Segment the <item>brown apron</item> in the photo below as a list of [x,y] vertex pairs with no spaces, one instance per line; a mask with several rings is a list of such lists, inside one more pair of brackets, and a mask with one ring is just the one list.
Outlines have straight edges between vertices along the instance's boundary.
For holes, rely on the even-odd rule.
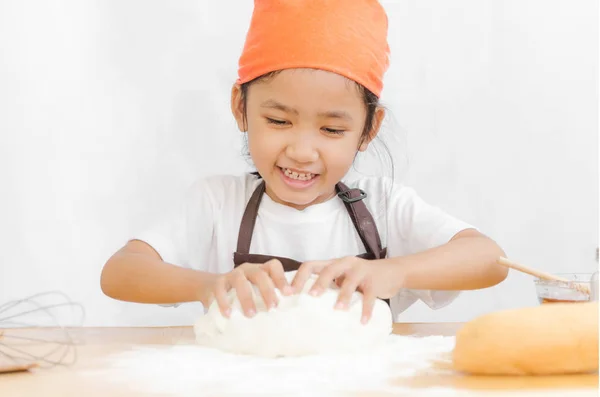
[[[365,247],[367,252],[356,256],[360,258],[370,260],[386,258],[387,248],[382,248],[380,237],[375,223],[363,200],[368,195],[360,189],[350,189],[341,182],[336,185],[337,196],[341,198]],[[260,203],[265,190],[265,182],[261,181],[249,200],[242,218],[238,237],[237,250],[233,256],[235,268],[245,263],[252,263],[261,264],[273,259],[278,259],[282,264],[285,271],[297,270],[302,263],[293,259],[282,257],[249,253],[252,237]]]

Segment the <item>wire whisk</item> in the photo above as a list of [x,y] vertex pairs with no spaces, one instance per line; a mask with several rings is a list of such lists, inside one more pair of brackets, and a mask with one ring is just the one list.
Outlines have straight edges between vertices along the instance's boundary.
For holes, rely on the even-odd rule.
[[21,299],[10,301],[0,305],[0,373],[26,370],[34,367],[47,368],[59,365],[71,366],[76,360],[76,344],[66,326],[68,322],[72,326],[82,326],[85,313],[82,304],[71,301],[68,296],[60,292],[44,292]]

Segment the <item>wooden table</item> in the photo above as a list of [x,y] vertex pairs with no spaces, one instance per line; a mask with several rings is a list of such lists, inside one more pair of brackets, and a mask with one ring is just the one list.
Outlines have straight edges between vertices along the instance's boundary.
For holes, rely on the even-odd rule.
[[[191,327],[166,327],[162,328],[73,328],[71,332],[77,344],[78,361],[70,368],[58,367],[14,374],[0,374],[0,397],[28,397],[32,396],[49,397],[103,397],[107,396],[120,397],[136,397],[149,394],[140,394],[112,384],[80,376],[78,370],[88,367],[94,360],[112,353],[124,351],[133,346],[193,343],[193,331]],[[577,397],[598,396],[598,375],[557,376],[549,377],[474,377],[455,374],[427,375],[404,378],[398,381],[423,393],[425,389],[437,386],[452,389],[453,393],[444,396],[560,396]],[[453,336],[461,324],[394,324],[394,334],[426,336],[437,335]],[[25,329],[20,331],[25,336],[39,336],[52,337],[53,329]],[[375,393],[354,395],[374,397],[384,395]],[[198,396],[204,395],[199,391]]]

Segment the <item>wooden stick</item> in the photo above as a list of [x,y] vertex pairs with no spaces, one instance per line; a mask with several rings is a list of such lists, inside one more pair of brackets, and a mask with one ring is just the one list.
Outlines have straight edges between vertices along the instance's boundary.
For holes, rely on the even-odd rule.
[[544,280],[569,282],[570,280],[548,273],[535,269],[529,267],[509,260],[509,259],[503,257],[499,257],[497,261],[500,265],[517,270],[524,273],[537,277]]
[[544,280],[553,281],[557,281],[569,283],[574,285],[575,289],[586,294],[590,294],[590,290],[587,286],[577,283],[577,282],[548,273],[511,261],[503,257],[499,257],[497,261],[498,264],[502,265],[533,276]]

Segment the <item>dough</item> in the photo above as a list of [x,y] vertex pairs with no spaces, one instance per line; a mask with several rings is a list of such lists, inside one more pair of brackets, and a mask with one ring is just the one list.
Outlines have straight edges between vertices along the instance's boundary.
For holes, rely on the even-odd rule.
[[[372,316],[368,324],[362,324],[360,320],[362,315],[362,294],[358,292],[354,293],[348,309],[344,310],[333,309],[339,293],[336,286],[330,288],[318,297],[309,296],[308,291],[316,279],[314,274],[300,294],[285,296],[281,295],[277,289],[279,304],[274,310],[267,311],[258,289],[254,288],[254,300],[258,313],[252,318],[245,318],[234,290],[229,292],[229,300],[232,305],[232,312],[229,319],[222,316],[215,301],[211,304],[206,314],[197,321],[194,327],[197,343],[233,353],[254,355],[266,357],[293,356],[328,353],[344,353],[372,347],[385,341],[392,330],[392,315],[389,306],[381,300],[376,300]],[[287,280],[291,282],[296,272],[286,272]]]
[[584,302],[586,303],[543,304],[539,306],[503,311],[484,315],[468,323],[457,333],[453,359],[454,369],[468,373],[486,375],[542,375],[584,373],[598,371],[599,354],[598,319],[598,302]]

